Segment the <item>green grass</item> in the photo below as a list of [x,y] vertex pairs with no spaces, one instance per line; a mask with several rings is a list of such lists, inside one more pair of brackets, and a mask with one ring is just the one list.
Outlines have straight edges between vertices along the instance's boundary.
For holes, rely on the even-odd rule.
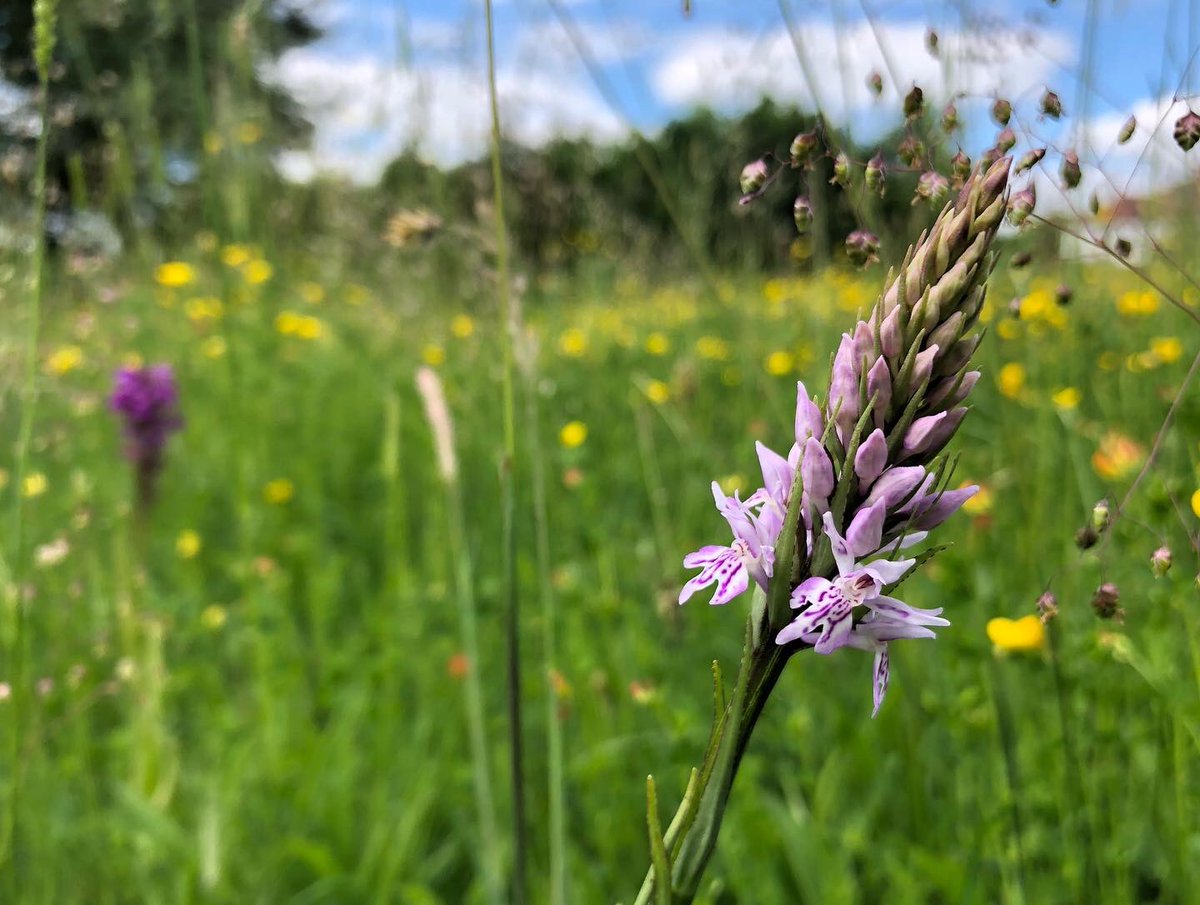
[[[29,471],[46,475],[46,492],[25,502],[26,557],[3,547],[23,586],[4,588],[6,634],[0,681],[14,682],[8,653],[27,644],[27,683],[0,705],[4,781],[15,829],[0,870],[5,903],[458,903],[484,900],[463,686],[451,665],[460,648],[449,518],[413,374],[435,345],[453,411],[482,648],[480,670],[501,826],[508,826],[499,456],[503,437],[496,315],[483,284],[477,311],[439,302],[439,283],[397,278],[422,252],[371,276],[280,255],[259,287],[199,247],[179,253],[198,267],[195,284],[171,292],[154,286],[152,267],[129,260],[82,278],[51,267]],[[705,895],[708,902],[1186,902],[1196,883],[1200,665],[1191,495],[1198,484],[1200,397],[1192,388],[1152,472],[1101,558],[1077,553],[1071,540],[1097,498],[1128,487],[1133,471],[1106,483],[1090,462],[1103,435],[1116,430],[1148,448],[1196,349],[1194,327],[1168,306],[1142,317],[1120,316],[1114,299],[1136,284],[1116,269],[1090,265],[1062,324],[1005,321],[1003,300],[1032,291],[1053,275],[998,274],[975,408],[956,442],[959,475],[991,490],[990,511],[958,516],[939,533],[955,544],[909,584],[913,604],[945,607],[953,625],[936,641],[896,645],[890,699],[872,722],[867,655],[796,658],[770,702],[736,786]],[[587,272],[533,284],[522,303],[540,352],[533,384],[541,423],[518,428],[517,577],[522,593],[532,901],[548,901],[547,707],[529,437],[544,449],[551,589],[556,609],[570,902],[630,902],[647,866],[644,775],[654,773],[663,810],[673,809],[709,730],[711,660],[733,671],[743,619],[699,600],[677,609],[683,553],[724,536],[706,485],[736,474],[755,487],[753,440],[788,445],[797,375],[821,391],[833,342],[883,279],[879,271],[764,284],[759,276],[729,274],[716,299],[700,285],[626,273],[616,282]],[[145,526],[133,519],[131,478],[105,397],[113,369],[132,353],[177,368],[187,426],[172,442],[158,504]],[[1047,653],[996,658],[984,630],[990,617],[1025,615],[1050,580],[1060,602],[1054,669]],[[22,270],[7,268],[2,429],[11,439],[19,417]],[[1102,579],[1120,584],[1126,625],[1098,622],[1087,602]],[[320,318],[324,335],[312,341],[278,333],[275,318],[285,309]],[[186,315],[190,297],[222,298],[224,319],[196,327]],[[996,374],[1011,361],[1027,369],[1022,399],[998,392]],[[1178,360],[1125,359],[1172,335],[1183,344]],[[82,349],[81,366],[55,375],[44,362],[64,344]],[[1154,580],[1148,556],[1164,540],[1175,550],[1176,568]],[[62,562],[37,566],[32,550],[64,537],[70,548]],[[588,427],[582,446],[562,448],[559,429],[577,419]],[[281,506],[264,500],[266,483],[288,479],[295,495]],[[1079,407],[1061,412],[1049,395],[1070,385],[1082,391]],[[764,366],[771,352],[789,352],[796,367],[774,376]],[[185,529],[203,538],[193,559],[175,551]],[[325,299],[310,305],[299,283],[315,274]],[[17,600],[25,601],[24,641],[12,637]],[[450,331],[455,314],[471,315],[470,336]],[[650,381],[663,381],[670,398],[650,401]],[[225,355],[209,358],[212,335],[225,337]],[[666,338],[664,355],[646,350],[652,333]],[[13,475],[12,444],[4,445],[0,466]]]

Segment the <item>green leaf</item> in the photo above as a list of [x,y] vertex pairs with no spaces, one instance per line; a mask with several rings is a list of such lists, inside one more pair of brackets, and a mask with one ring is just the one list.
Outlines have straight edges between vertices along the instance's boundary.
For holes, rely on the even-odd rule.
[[671,869],[661,829],[655,783],[652,775],[647,775],[647,819],[655,886],[655,902],[659,905],[671,905],[672,898],[671,887]]

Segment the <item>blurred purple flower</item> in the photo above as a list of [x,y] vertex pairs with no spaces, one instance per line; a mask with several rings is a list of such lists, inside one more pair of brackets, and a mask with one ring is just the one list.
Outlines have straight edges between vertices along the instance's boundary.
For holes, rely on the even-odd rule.
[[152,501],[155,481],[164,464],[164,452],[168,437],[182,427],[183,422],[178,412],[178,391],[173,371],[169,365],[161,364],[140,368],[122,368],[116,372],[109,406],[121,418],[126,457],[133,463],[137,479],[139,505],[144,507]]

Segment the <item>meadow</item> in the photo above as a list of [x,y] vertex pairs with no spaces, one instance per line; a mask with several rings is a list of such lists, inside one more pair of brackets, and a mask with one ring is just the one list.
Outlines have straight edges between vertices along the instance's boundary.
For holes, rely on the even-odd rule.
[[[84,273],[53,270],[37,364],[39,399],[29,463],[20,482],[5,461],[5,503],[20,497],[31,565],[6,592],[4,701],[6,902],[467,902],[481,900],[464,678],[476,670],[482,689],[492,785],[503,820],[508,812],[499,482],[500,323],[494,309],[439,304],[437,283],[369,282],[201,232],[168,263],[133,259]],[[1140,469],[1190,357],[1186,320],[1116,266],[1074,263],[1075,297],[1064,307],[1053,299],[1060,274],[1044,261],[994,277],[977,403],[956,443],[959,479],[985,488],[945,531],[953,542],[907,589],[918,605],[944,605],[953,627],[896,653],[894,693],[872,722],[864,654],[791,663],[741,772],[703,902],[1185,901],[1195,884],[1199,662],[1193,553],[1200,403],[1189,393],[1127,518],[1108,543],[1080,554],[1073,537],[1100,498],[1118,499]],[[599,248],[594,269],[526,286],[521,305],[517,530],[533,902],[547,895],[548,719],[559,722],[569,901],[628,901],[646,862],[644,776],[653,771],[665,798],[676,799],[709,731],[709,662],[737,660],[737,620],[699,601],[677,608],[681,557],[714,533],[708,482],[753,489],[753,437],[787,441],[797,377],[819,387],[835,335],[876,296],[882,273],[837,266],[810,276],[731,274],[712,284],[625,272]],[[185,427],[172,440],[153,510],[140,514],[108,397],[115,368],[156,361],[175,367]],[[437,369],[449,398],[458,455],[459,497],[445,495],[413,374],[422,364]],[[988,620],[1029,616],[1047,585],[1060,600],[1050,631],[1016,629],[989,641]],[[5,363],[20,361],[22,270],[6,264]],[[1124,623],[1098,620],[1088,601],[1101,580],[1120,584]],[[466,658],[458,618],[465,593],[478,605],[479,663]],[[1178,552],[1171,572],[1154,578],[1148,557],[1163,542]]]
[[[0,130],[0,794],[0,903],[15,905],[633,903],[693,901],[643,877],[694,857],[656,844],[707,747],[714,719],[743,719],[735,675],[744,646],[774,663],[782,647],[753,639],[808,580],[834,574],[834,536],[816,531],[798,564],[801,495],[820,483],[795,465],[770,588],[719,608],[704,593],[679,606],[686,553],[728,537],[709,487],[749,495],[761,484],[754,440],[784,451],[796,437],[797,380],[829,403],[839,338],[874,308],[898,263],[954,185],[970,225],[921,265],[942,302],[901,298],[903,348],[929,355],[923,383],[876,332],[870,353],[912,405],[877,414],[885,462],[933,462],[907,447],[916,410],[934,418],[932,343],[916,316],[959,351],[976,314],[969,279],[948,290],[953,262],[995,242],[970,411],[949,448],[948,486],[981,488],[937,534],[934,552],[903,584],[904,600],[945,614],[937,639],[896,644],[885,702],[864,650],[820,657],[801,635],[745,754],[696,903],[794,903],[1190,903],[1200,882],[1200,416],[1194,177],[1148,198],[1133,219],[1113,177],[1080,189],[1079,157],[1053,142],[1079,139],[1087,169],[1130,160],[1134,119],[1103,137],[1059,126],[1061,99],[1046,86],[1007,99],[953,81],[992,62],[960,34],[862,15],[889,73],[849,73],[840,60],[846,30],[833,6],[845,130],[816,103],[812,114],[766,102],[737,119],[698,109],[646,137],[629,127],[611,147],[580,137],[527,147],[502,128],[491,4],[485,6],[491,147],[471,162],[445,167],[405,148],[370,186],[328,174],[289,183],[281,156],[306,140],[305,110],[268,66],[322,34],[292,3],[66,4],[35,0],[0,19]],[[847,522],[871,483],[850,460],[870,411],[850,433],[829,425],[805,441],[842,470],[827,516]],[[1136,125],[1181,156],[1200,141],[1200,114],[1182,111],[1189,61],[1158,123]],[[880,152],[852,143],[853,91],[894,114]],[[910,42],[908,62],[944,77],[938,88],[894,77],[881,34]],[[167,396],[151,427],[137,427],[132,382],[157,375]],[[1096,8],[1089,4],[1077,96],[1093,100]],[[613,98],[568,15],[552,4],[605,102]],[[1032,170],[1067,201],[1033,212]],[[866,356],[843,368],[869,407]],[[997,144],[972,167],[959,146],[984,135]],[[788,50],[795,25],[784,2],[776,45]],[[847,633],[874,618],[846,609]],[[1101,236],[1066,242],[1062,228]]]

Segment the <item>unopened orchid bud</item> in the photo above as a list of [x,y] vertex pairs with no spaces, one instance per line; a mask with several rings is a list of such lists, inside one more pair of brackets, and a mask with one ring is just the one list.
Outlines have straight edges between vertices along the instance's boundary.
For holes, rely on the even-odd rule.
[[979,164],[980,168],[986,171],[1002,158],[1005,152],[998,146],[994,146],[984,151],[980,157]]
[[960,148],[952,158],[950,162],[951,172],[956,184],[963,182],[970,175],[971,167],[971,160]]
[[743,195],[753,194],[763,187],[770,174],[766,160],[760,159],[744,166],[740,176],[740,187]]
[[1039,109],[1042,114],[1053,119],[1059,119],[1063,114],[1063,107],[1061,101],[1056,93],[1047,89],[1040,100]]
[[864,556],[877,550],[882,542],[882,532],[888,509],[881,501],[869,506],[863,506],[858,510],[847,528],[845,539],[851,553],[857,557]]
[[1181,149],[1187,152],[1200,141],[1200,116],[1190,110],[1177,120],[1174,127],[1174,139]]
[[947,197],[949,190],[949,182],[946,177],[935,171],[925,171],[918,179],[914,204],[920,199],[924,199],[935,205],[939,204]]
[[840,152],[835,159],[833,166],[833,175],[830,182],[843,187],[849,186],[851,165],[849,157],[844,152]]
[[805,444],[801,467],[803,485],[810,498],[815,501],[828,499],[834,488],[834,476],[832,464],[824,448],[818,439],[810,437]]
[[1135,116],[1131,115],[1123,124],[1118,134],[1117,142],[1122,145],[1128,142],[1132,137],[1136,129],[1137,122]]
[[1132,253],[1132,245],[1130,241],[1122,237],[1118,237],[1114,243],[1113,248],[1117,255],[1123,258],[1127,258]]
[[993,104],[991,110],[992,117],[996,123],[1002,127],[1007,126],[1011,118],[1012,112],[1012,107],[1009,101],[1002,99],[997,99]]
[[797,134],[791,143],[790,150],[791,162],[793,166],[800,166],[807,165],[812,159],[819,147],[819,138],[814,130]]
[[1089,525],[1085,525],[1076,532],[1074,540],[1076,547],[1081,550],[1087,550],[1094,546],[1098,540],[1098,533]]
[[926,31],[926,46],[930,54],[934,56],[938,56],[939,44],[939,37],[937,32],[931,28]]
[[902,346],[903,336],[900,324],[900,310],[897,306],[883,319],[880,329],[880,336],[883,354],[890,359],[895,359],[900,353]]
[[876,97],[881,96],[883,88],[883,80],[881,74],[877,71],[872,71],[868,76],[866,82],[869,91]]
[[1045,147],[1031,150],[1023,155],[1018,161],[1013,172],[1019,174],[1029,170],[1043,159],[1046,152]]
[[959,121],[958,112],[956,106],[953,102],[949,102],[943,109],[941,124],[943,130],[947,133],[953,132],[959,125]]
[[887,464],[888,458],[888,449],[885,436],[882,430],[876,428],[859,446],[855,456],[854,467],[856,475],[859,479],[861,488],[868,488],[879,478]]
[[910,497],[927,475],[923,466],[893,466],[885,471],[873,484],[865,502],[868,505],[883,501],[887,509],[893,509]]
[[1069,305],[1073,298],[1073,291],[1071,287],[1065,284],[1060,284],[1056,289],[1054,295],[1055,301],[1061,308]]
[[845,242],[846,253],[852,262],[859,266],[864,266],[878,260],[879,240],[874,234],[866,230],[856,230],[849,235]]
[[1111,509],[1107,498],[1100,500],[1093,506],[1090,517],[1090,522],[1091,526],[1098,534],[1102,533],[1107,529],[1111,522]]
[[882,194],[884,187],[884,181],[886,174],[886,164],[881,154],[877,152],[868,162],[865,169],[865,183],[868,190]]
[[1015,133],[1011,128],[1005,128],[998,134],[996,142],[996,146],[1001,153],[1006,153],[1014,147],[1017,141]]
[[875,399],[874,414],[874,419],[877,425],[883,425],[891,403],[892,393],[892,382],[886,356],[880,356],[868,372],[867,379],[867,399]]
[[1172,563],[1172,554],[1169,548],[1164,545],[1155,550],[1151,557],[1150,563],[1153,574],[1157,577],[1162,577],[1170,570]]
[[1020,226],[1034,210],[1036,205],[1036,193],[1034,185],[1030,184],[1026,189],[1013,195],[1009,200],[1008,211],[1008,219],[1013,226]]
[[906,118],[911,120],[917,118],[922,114],[924,107],[924,97],[922,89],[918,86],[914,86],[905,97],[903,103],[903,112]]
[[1063,154],[1061,173],[1063,182],[1066,187],[1072,189],[1078,186],[1081,180],[1082,176],[1078,155],[1073,151],[1069,151]]
[[795,442],[802,447],[808,438],[813,437],[820,438],[823,432],[824,424],[821,411],[808,394],[805,384],[801,381],[797,381],[797,403],[795,423]]
[[796,227],[800,234],[806,234],[809,230],[814,218],[813,210],[808,198],[804,196],[796,197],[793,207],[793,214]]
[[1047,590],[1040,595],[1036,603],[1043,624],[1049,623],[1058,615],[1058,604],[1057,599],[1051,591]]
[[1120,619],[1124,614],[1119,604],[1120,596],[1116,583],[1106,582],[1097,589],[1091,601],[1091,606],[1098,617],[1105,620]]

